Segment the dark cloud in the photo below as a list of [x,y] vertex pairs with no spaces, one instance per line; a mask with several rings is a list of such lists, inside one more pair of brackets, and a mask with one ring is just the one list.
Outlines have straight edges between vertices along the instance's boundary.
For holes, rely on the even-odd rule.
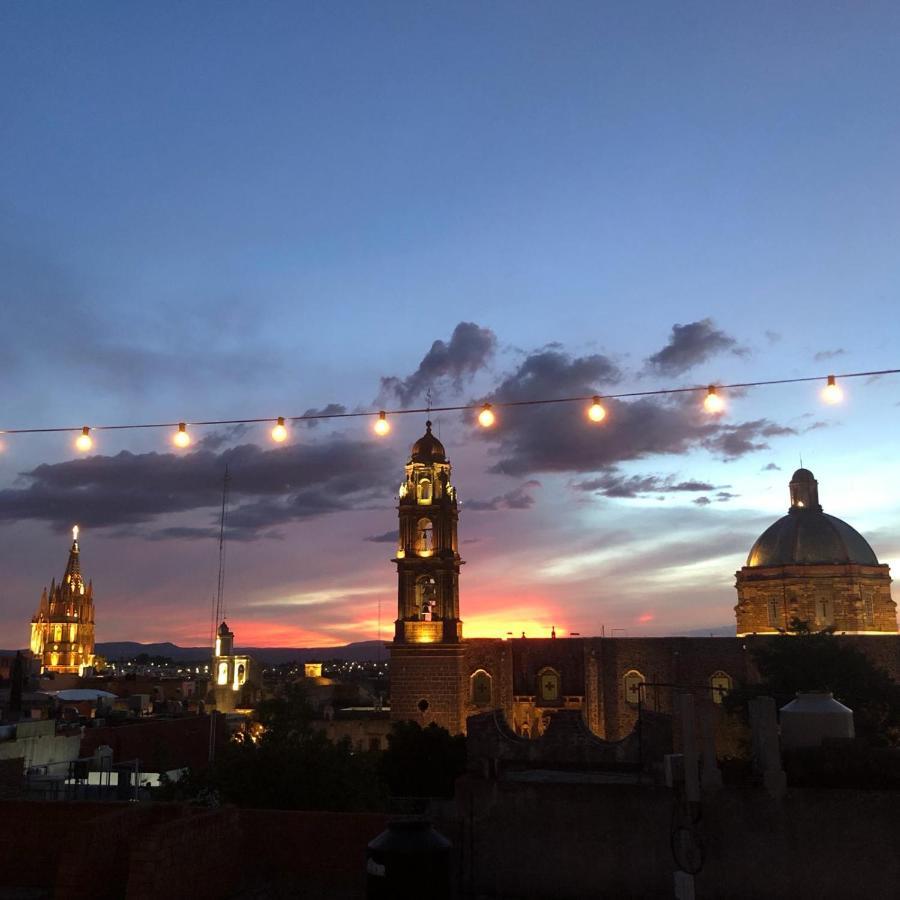
[[399,536],[399,532],[397,528],[383,533],[366,537],[364,540],[368,542],[383,543],[388,543],[393,544],[398,542]]
[[[339,416],[347,413],[347,408],[341,404],[335,403],[330,403],[320,409],[314,408],[307,409],[302,415],[309,417],[314,416]],[[322,421],[321,419],[311,418],[305,422],[308,428],[317,427]]]
[[470,322],[460,322],[455,328],[449,342],[435,340],[430,349],[423,358],[415,372],[405,378],[390,376],[381,379],[381,396],[394,395],[402,405],[407,405],[420,396],[430,387],[434,389],[449,384],[457,392],[462,390],[466,379],[470,378],[487,364],[495,352],[497,340],[493,331]]
[[[229,533],[249,539],[278,535],[271,530],[278,525],[347,509],[364,508],[383,501],[389,494],[395,460],[387,446],[333,436],[320,442],[266,450],[248,443],[217,452],[203,448],[187,454],[122,452],[114,456],[99,456],[39,466],[22,475],[23,485],[0,490],[0,520],[13,521],[31,519],[49,522],[56,530],[65,530],[75,521],[90,527],[143,526],[143,536],[158,539],[167,537],[198,538],[215,535],[216,510],[221,502],[223,473],[227,463],[230,475],[230,508],[228,518]],[[207,521],[202,527],[186,526],[188,530],[154,530],[157,517],[205,510]]]
[[[571,403],[498,408],[498,426],[490,430],[475,428],[474,436],[493,445],[493,454],[498,458],[491,470],[519,477],[540,472],[601,473],[622,462],[667,454],[681,454],[703,446],[728,459],[768,446],[764,438],[794,432],[764,419],[732,426],[707,415],[694,395],[678,395],[671,397],[644,397],[629,402],[611,399],[604,400],[608,414],[601,426],[589,423],[581,410]],[[572,357],[561,352],[542,350],[526,358],[513,373],[504,378],[492,394],[482,399],[499,404],[538,398],[590,396],[621,377],[618,368],[605,356]]]
[[739,355],[745,355],[747,351],[739,347],[736,340],[722,331],[715,328],[712,320],[708,318],[691,323],[673,325],[669,342],[659,351],[646,360],[648,367],[662,375],[678,375],[721,352],[728,350]]
[[725,491],[720,491],[716,493],[716,498],[717,502],[726,502],[732,499],[739,497],[739,495]]
[[791,435],[797,434],[795,429],[777,424],[765,419],[759,419],[732,426],[723,426],[718,434],[702,441],[703,446],[727,460],[735,459],[752,452],[768,449],[769,444],[761,438]]
[[709,498],[705,496],[701,496],[693,500],[693,503],[699,506],[704,506],[708,505],[712,502]]
[[838,348],[833,350],[824,350],[815,353],[813,359],[817,362],[821,362],[829,360],[839,356],[845,355],[845,350],[841,348]]
[[771,462],[764,466],[761,471],[781,471],[781,467],[774,463],[775,462]]
[[462,502],[466,511],[494,511],[503,509],[510,510],[518,510],[531,508],[536,501],[530,492],[534,489],[540,487],[540,482],[535,480],[529,480],[518,487],[502,495],[498,495],[487,501],[469,500]]
[[715,489],[715,485],[699,481],[688,481],[676,482],[671,476],[663,478],[651,475],[647,476],[632,475],[626,477],[615,470],[611,470],[596,477],[572,484],[576,490],[596,492],[605,496],[615,498],[636,498],[649,493],[688,492],[710,491]]

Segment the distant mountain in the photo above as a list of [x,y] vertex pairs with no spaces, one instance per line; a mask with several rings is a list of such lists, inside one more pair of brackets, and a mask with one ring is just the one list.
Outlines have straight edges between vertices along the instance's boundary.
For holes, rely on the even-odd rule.
[[[248,654],[259,661],[273,666],[280,663],[337,660],[373,661],[387,658],[387,652],[382,641],[363,641],[335,647],[319,648],[273,648],[237,647],[235,652]],[[152,656],[168,657],[177,662],[195,661],[208,658],[211,652],[209,647],[180,647],[170,642],[145,644],[129,641],[96,643],[95,651],[109,660],[132,659],[142,653]]]
[[678,636],[697,637],[736,637],[736,628],[734,624],[729,625],[724,625],[707,628],[691,630],[679,633]]

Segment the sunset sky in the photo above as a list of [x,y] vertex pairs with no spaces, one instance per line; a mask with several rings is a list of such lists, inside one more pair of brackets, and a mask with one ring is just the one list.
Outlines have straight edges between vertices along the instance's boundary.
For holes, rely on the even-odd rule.
[[[34,3],[0,5],[0,193],[1,429],[300,415],[311,410],[421,406],[430,387],[436,405],[541,398],[900,368],[900,8],[896,4],[328,3]],[[694,395],[609,402],[607,422],[592,426],[579,405],[500,410],[493,431],[478,430],[472,415],[435,414],[461,500],[461,606],[465,635],[595,633],[660,634],[733,625],[734,577],[755,537],[788,507],[787,481],[801,458],[818,477],[823,507],[861,530],[882,562],[900,567],[900,375],[847,381],[841,407],[823,405],[819,383],[766,387],[727,396],[727,414],[711,420]],[[80,524],[83,570],[95,583],[97,639],[206,643],[217,570],[217,522],[224,465],[232,474],[225,602],[239,645],[314,646],[371,638],[390,635],[397,604],[394,566],[395,496],[411,444],[424,430],[425,415],[409,415],[380,440],[362,418],[294,426],[288,444],[275,448],[262,426],[196,429],[190,450],[174,452],[168,431],[101,432],[87,459],[73,449],[73,435],[0,435],[0,648],[24,647],[41,589],[63,573],[73,523]]]

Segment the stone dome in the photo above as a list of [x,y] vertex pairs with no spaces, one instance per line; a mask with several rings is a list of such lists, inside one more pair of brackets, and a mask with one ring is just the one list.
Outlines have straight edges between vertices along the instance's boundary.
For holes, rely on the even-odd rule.
[[851,526],[840,519],[824,513],[818,501],[818,483],[810,470],[801,468],[794,473],[790,483],[791,505],[788,514],[777,521],[764,531],[751,548],[747,561],[748,567],[820,564],[855,564],[873,566],[879,565],[876,555],[866,540]]
[[446,461],[446,455],[444,446],[432,433],[431,429],[432,425],[431,421],[427,421],[425,434],[413,444],[411,451],[411,461],[427,464]]

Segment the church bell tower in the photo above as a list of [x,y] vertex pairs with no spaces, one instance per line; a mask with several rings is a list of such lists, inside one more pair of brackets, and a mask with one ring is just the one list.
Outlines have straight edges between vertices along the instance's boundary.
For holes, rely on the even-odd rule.
[[451,467],[442,444],[432,433],[430,420],[424,435],[413,445],[399,493],[399,526],[398,547],[395,560],[398,576],[398,610],[391,653],[391,707],[393,720],[414,720],[424,724],[433,721],[455,733],[463,729],[462,693],[464,661],[461,620],[459,614],[459,573],[463,561],[459,556],[457,535],[458,505],[456,491],[450,480]]

